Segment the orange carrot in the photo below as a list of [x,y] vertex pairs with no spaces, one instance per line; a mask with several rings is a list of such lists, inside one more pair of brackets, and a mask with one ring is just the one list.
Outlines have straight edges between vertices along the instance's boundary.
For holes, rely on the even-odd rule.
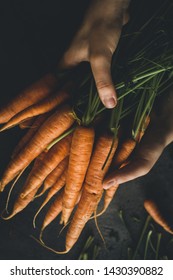
[[[40,186],[38,186],[38,188],[33,190],[32,192],[27,195],[23,200],[20,196],[20,192],[14,204],[13,209],[11,214],[6,218],[4,219],[9,219],[16,215],[18,213],[22,211],[33,199],[37,191]],[[26,183],[29,180],[32,175],[33,172],[39,168],[40,164],[44,158],[45,154],[46,153],[43,153],[39,155],[35,161],[33,166],[27,178]]]
[[85,177],[90,160],[91,155],[93,147],[95,133],[93,128],[84,127],[82,126],[78,126],[75,130],[73,134],[72,142],[70,152],[68,170],[66,183],[64,191],[63,199],[63,203],[62,216],[61,218],[65,225],[66,224],[70,216],[78,197],[80,191],[82,187]]
[[40,212],[43,208],[56,193],[58,193],[59,190],[64,186],[66,181],[67,171],[64,171],[62,175],[60,176],[56,182],[50,189],[45,199],[40,207],[34,217],[33,223],[35,227],[35,222],[36,218]]
[[[41,234],[45,228],[61,213],[62,209],[62,205],[63,199],[64,191],[65,190],[61,191],[53,202],[47,212],[44,218],[43,225],[42,223]],[[78,194],[78,198],[76,202],[77,203],[79,201],[80,197],[80,193]]]
[[69,128],[74,122],[73,114],[72,114],[70,106],[66,105],[61,108],[48,118],[42,125],[30,141],[24,148],[21,152],[14,157],[9,164],[3,175],[0,184],[0,188],[3,192],[4,187],[12,180],[18,175],[18,173],[31,163],[52,141],[58,137]]
[[102,211],[101,209],[101,213],[105,212],[112,200],[119,186],[118,184],[116,185],[115,185],[106,190],[105,189],[104,198],[104,205]]
[[[108,172],[111,172],[116,169],[123,167],[127,162],[127,158],[128,159],[135,148],[136,146],[136,141],[131,138],[127,138],[119,145],[114,156],[110,167],[110,171]],[[104,203],[103,208],[99,214],[97,215],[100,215],[104,213],[108,207],[112,200],[119,186],[119,185],[116,184],[116,185],[109,188],[110,189],[105,190],[104,197]]]
[[117,147],[117,140],[114,141],[114,144],[108,159],[103,169],[103,166],[111,149],[113,139],[109,136],[101,136],[98,140],[95,147],[87,172],[85,181],[80,201],[79,200],[78,206],[75,212],[67,232],[66,239],[66,251],[69,251],[76,242],[82,230],[92,214],[96,209],[99,202],[102,196],[103,190],[102,185],[102,181],[111,163],[114,154]]
[[33,200],[36,193],[38,189],[34,189],[34,191],[30,192],[23,200],[19,195],[18,197],[14,204],[12,212],[8,217],[7,217],[3,219],[7,219],[6,220],[11,218],[15,216],[16,214],[20,212],[25,208],[27,207],[29,203]]
[[35,134],[38,129],[44,122],[49,116],[48,112],[47,114],[43,114],[42,116],[38,116],[34,122],[31,127],[27,132],[22,138],[17,145],[14,150],[11,157],[14,158],[26,145],[32,138],[34,134]]
[[45,228],[60,214],[62,210],[62,206],[63,192],[60,192],[57,197],[53,202],[47,212],[44,218],[43,225],[42,223],[41,234]]
[[39,80],[34,83],[23,91],[16,97],[5,106],[4,107],[0,109],[0,124],[5,123],[8,121],[15,115],[19,112],[28,107],[34,104],[51,94],[52,90],[56,88],[57,84],[57,80],[55,76],[51,74],[47,74],[44,76]]
[[148,116],[150,115],[146,116],[142,125],[136,138],[136,141],[139,142],[141,141],[142,137],[143,137],[146,130],[150,122],[150,116]]
[[118,147],[118,148],[113,158],[110,169],[112,169],[119,168],[129,157],[133,151],[136,146],[136,141],[132,138],[126,138]]
[[[137,136],[136,140],[129,138],[126,139],[119,145],[117,150],[114,156],[111,164],[110,171],[111,171],[117,168],[121,168],[128,163],[128,160],[135,148],[137,143],[140,142],[140,141],[143,136],[145,131],[148,126],[150,121],[150,118],[151,117],[147,116],[142,127]],[[112,200],[119,186],[117,185],[115,185],[105,191],[104,200],[104,205],[102,211],[97,215],[101,215],[104,211],[105,212]]]
[[156,223],[160,225],[164,230],[172,234],[173,234],[173,230],[171,226],[169,224],[166,218],[164,217],[163,216],[160,211],[158,207],[154,201],[150,199],[146,199],[144,202],[144,206],[146,210]]
[[51,96],[42,100],[38,103],[32,105],[26,108],[18,113],[9,120],[0,130],[0,132],[15,126],[33,117],[43,114],[52,110],[65,101],[70,98],[69,92],[66,90],[61,90]]
[[70,151],[70,147],[71,143],[72,135],[68,135],[52,147],[46,154],[43,161],[42,162],[39,167],[39,168],[40,169],[33,173],[29,180],[23,189],[22,194],[21,192],[21,197],[24,197],[38,185],[42,184],[45,179],[56,167],[69,153]]
[[67,168],[69,159],[68,155],[67,157],[62,160],[56,167],[46,178],[44,182],[44,186],[42,192],[43,193],[48,189],[54,185],[58,179]]

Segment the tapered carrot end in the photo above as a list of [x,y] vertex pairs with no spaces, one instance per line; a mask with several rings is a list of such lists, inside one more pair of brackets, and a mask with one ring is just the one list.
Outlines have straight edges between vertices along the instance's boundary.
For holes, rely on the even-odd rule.
[[66,207],[64,212],[62,209],[61,221],[60,219],[60,224],[64,224],[64,226],[66,226],[69,220],[71,213],[73,209],[66,209]]
[[6,124],[2,126],[0,130],[0,132],[2,132],[6,130],[11,128],[13,126],[9,126],[8,124]]
[[66,251],[63,252],[68,253],[71,249],[72,247],[67,245],[66,243]]
[[61,226],[64,222],[63,217],[62,219],[62,215],[61,218],[59,222],[59,223]]
[[39,239],[39,240],[33,236],[31,236],[34,240],[47,249],[52,252],[56,254],[64,254],[68,253],[70,249],[68,251],[67,249],[63,251],[59,251],[55,250],[52,248],[46,245],[43,241]]
[[3,192],[5,186],[3,182],[1,180],[0,182],[0,192]]
[[1,218],[4,220],[8,220],[15,216],[17,213],[16,211],[13,211],[10,215],[6,217],[3,215],[5,211],[3,211],[1,215]]

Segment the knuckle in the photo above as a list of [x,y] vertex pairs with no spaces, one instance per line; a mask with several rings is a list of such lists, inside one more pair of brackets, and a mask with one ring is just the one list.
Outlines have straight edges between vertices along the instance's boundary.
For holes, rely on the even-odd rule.
[[92,64],[97,66],[102,65],[103,61],[104,63],[106,58],[105,54],[104,54],[99,51],[92,51],[90,54],[90,58],[89,56],[90,61]]
[[99,90],[105,88],[112,87],[112,84],[108,82],[101,80],[97,80],[95,81],[97,89]]
[[108,66],[110,67],[112,56],[113,54],[110,47],[106,46],[102,46],[97,43],[98,45],[90,47],[89,54],[89,59],[91,64],[101,66],[99,65],[103,66],[104,65],[108,67]]

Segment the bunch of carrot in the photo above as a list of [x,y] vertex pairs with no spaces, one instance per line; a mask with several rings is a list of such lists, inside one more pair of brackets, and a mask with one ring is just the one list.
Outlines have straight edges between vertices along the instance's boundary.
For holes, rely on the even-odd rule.
[[[137,140],[133,139],[127,139],[120,143],[118,132],[118,127],[120,119],[120,108],[116,107],[116,123],[114,126],[114,133],[99,131],[96,125],[84,125],[84,120],[88,120],[86,112],[82,123],[77,122],[75,114],[69,102],[71,93],[66,90],[62,90],[56,91],[54,87],[57,82],[52,79],[54,85],[49,85],[44,92],[49,92],[49,97],[44,101],[43,93],[47,76],[45,76],[38,82],[25,91],[21,96],[20,103],[20,111],[17,107],[18,101],[18,97],[7,105],[8,110],[3,109],[3,124],[1,131],[9,128],[13,125],[18,125],[35,117],[24,137],[20,140],[13,153],[12,158],[2,176],[0,183],[1,191],[3,191],[7,184],[16,178],[17,179],[28,166],[32,164],[32,168],[14,203],[11,214],[3,219],[9,219],[24,209],[35,198],[47,192],[46,197],[37,212],[34,218],[34,226],[37,215],[46,204],[54,197],[55,198],[48,211],[44,219],[41,231],[41,236],[44,229],[61,213],[60,223],[66,225],[71,218],[66,237],[65,252],[68,252],[76,242],[86,223],[96,211],[99,203],[104,195],[104,209],[101,211],[105,211],[112,199],[118,186],[114,186],[109,190],[103,191],[102,184],[103,179],[110,168],[120,168],[129,157],[136,145]],[[31,93],[35,92],[38,87],[42,94],[39,101],[34,99],[31,105]],[[26,103],[25,98],[30,100],[29,108]],[[56,101],[53,107],[52,100]],[[31,112],[29,116],[27,112]]]
[[[1,192],[12,180],[16,179],[12,186],[28,166],[32,166],[31,170],[14,203],[11,214],[3,218],[8,219],[20,212],[32,201],[46,192],[46,196],[40,207],[34,217],[34,226],[36,218],[45,205],[54,197],[53,201],[50,205],[42,224],[40,238],[42,244],[46,246],[42,240],[42,234],[44,229],[60,214],[60,223],[66,226],[69,224],[66,236],[65,249],[64,253],[68,252],[77,241],[85,225],[90,218],[102,214],[107,208],[115,195],[118,185],[116,185],[107,190],[103,190],[102,182],[106,174],[129,163],[130,157],[145,131],[148,125],[150,119],[149,115],[152,106],[146,102],[147,97],[154,100],[155,95],[149,95],[143,90],[145,94],[141,94],[140,101],[135,107],[135,115],[133,110],[126,111],[126,106],[123,108],[124,98],[120,100],[118,105],[113,111],[109,111],[110,117],[110,126],[105,121],[105,127],[99,130],[100,120],[103,121],[104,115],[99,112],[99,106],[95,106],[97,98],[93,95],[88,97],[90,104],[86,109],[80,121],[76,114],[73,107],[70,102],[71,96],[70,87],[65,87],[57,90],[57,81],[52,75],[46,75],[39,81],[26,90],[20,97],[18,96],[0,111],[0,120],[3,124],[1,132],[15,125],[26,123],[28,127],[28,131],[19,142],[12,154],[12,158],[4,172],[1,179],[0,184]],[[131,127],[131,136],[126,136],[120,132],[125,116],[133,115],[133,124]],[[96,213],[99,203],[103,197],[104,203],[103,208],[100,213]],[[152,81],[160,80],[160,76],[154,77]],[[92,119],[88,115],[93,107]],[[92,121],[99,115],[100,119],[95,122]],[[31,100],[33,93],[38,95]],[[26,100],[30,102],[28,107]],[[20,108],[17,107],[20,102]]]
[[[44,218],[41,229],[40,242],[45,246],[42,239],[43,230],[59,215],[61,224],[68,227],[66,236],[65,249],[62,253],[68,252],[76,242],[89,219],[100,215],[107,209],[119,186],[115,185],[109,189],[103,191],[102,182],[107,173],[120,168],[129,163],[134,151],[144,134],[150,121],[150,114],[156,99],[171,83],[171,75],[173,68],[171,61],[170,50],[159,56],[160,44],[155,55],[151,60],[151,55],[148,50],[148,46],[153,49],[151,41],[145,47],[129,55],[127,63],[130,70],[131,83],[124,81],[124,72],[115,82],[118,95],[118,104],[114,110],[107,110],[101,103],[92,77],[77,87],[72,79],[60,86],[59,81],[53,74],[47,74],[24,91],[0,110],[0,133],[17,125],[28,130],[13,151],[11,159],[0,180],[0,191],[4,190],[8,184],[14,180],[12,187],[25,170],[30,166],[31,170],[14,203],[11,215],[2,218],[8,219],[20,212],[33,200],[46,193],[46,196],[34,217],[34,226],[38,215],[45,206],[54,198]],[[152,211],[148,201],[145,206],[152,216],[154,212],[159,216],[159,210]],[[103,199],[104,203],[101,211],[97,213],[99,202]],[[136,32],[132,41],[136,47],[136,34],[141,34]],[[168,229],[161,218],[158,223]],[[153,41],[154,46],[160,40],[160,36]],[[73,91],[78,92],[78,98],[74,98]],[[116,64],[113,62],[113,73],[120,70],[114,69]],[[134,50],[132,43],[130,50]],[[128,128],[124,124],[128,121]]]
[[[103,194],[102,181],[108,170],[115,155],[118,144],[118,138],[117,133],[112,134],[109,132],[98,131],[97,126],[92,125],[84,126],[84,120],[88,119],[84,117],[82,123],[77,122],[75,114],[70,103],[70,92],[69,88],[56,90],[57,81],[52,75],[47,75],[37,82],[18,96],[0,111],[0,122],[2,123],[1,132],[12,127],[12,126],[27,122],[28,130],[24,136],[19,142],[12,154],[12,158],[4,172],[1,179],[0,184],[1,192],[12,180],[16,179],[15,182],[28,166],[32,165],[31,170],[14,203],[11,214],[3,219],[9,219],[24,209],[35,198],[47,192],[46,197],[34,218],[34,224],[37,215],[45,205],[49,202],[52,197],[56,195],[56,198],[51,205],[44,219],[41,231],[54,219],[61,213],[61,217],[60,222],[66,225],[72,217],[66,237],[66,251],[70,250],[77,240],[86,223],[95,212]],[[73,214],[76,204],[77,208],[73,216]],[[29,106],[27,106],[27,100],[29,100]],[[108,203],[105,195],[105,203]]]

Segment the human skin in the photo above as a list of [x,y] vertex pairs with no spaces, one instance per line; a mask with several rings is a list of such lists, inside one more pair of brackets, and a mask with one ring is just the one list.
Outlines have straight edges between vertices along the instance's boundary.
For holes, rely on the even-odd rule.
[[65,53],[59,65],[60,67],[65,68],[73,67],[81,62],[86,61],[90,63],[92,71],[95,81],[99,96],[105,107],[110,108],[115,107],[117,103],[117,99],[116,90],[113,84],[111,76],[111,63],[113,54],[117,47],[121,33],[122,28],[124,24],[128,23],[128,7],[131,0],[92,0],[89,8],[86,13],[82,24],[72,41],[68,49]]
[[157,161],[161,155],[167,145],[168,146],[173,140],[173,86],[169,91],[169,92],[162,96],[162,98],[156,103],[156,107],[151,115],[151,121],[148,128],[141,141],[130,163],[124,167],[120,169],[113,172],[106,177],[103,182],[103,188],[107,189],[116,184],[121,184],[135,179],[142,176],[146,175],[150,171]]

